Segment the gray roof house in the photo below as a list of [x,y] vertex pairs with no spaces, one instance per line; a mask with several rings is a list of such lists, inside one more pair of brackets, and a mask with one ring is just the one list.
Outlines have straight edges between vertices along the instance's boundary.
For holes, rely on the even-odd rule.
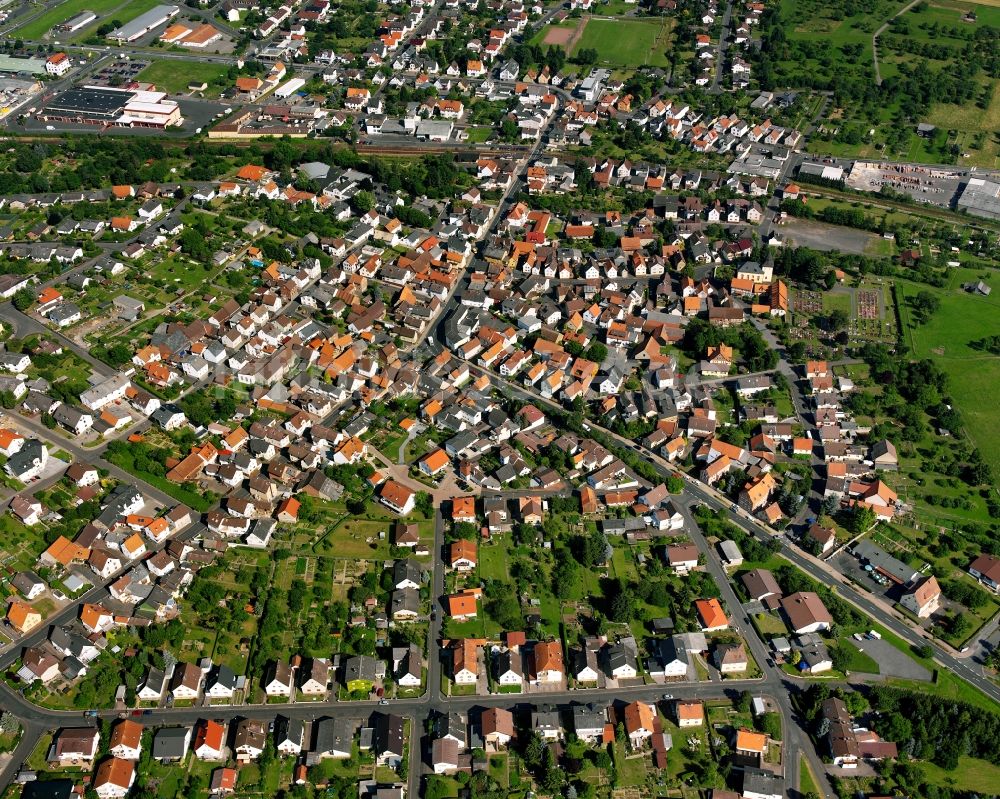
[[191,727],[166,727],[156,731],[153,740],[152,755],[154,759],[161,761],[178,761],[184,758],[191,740]]

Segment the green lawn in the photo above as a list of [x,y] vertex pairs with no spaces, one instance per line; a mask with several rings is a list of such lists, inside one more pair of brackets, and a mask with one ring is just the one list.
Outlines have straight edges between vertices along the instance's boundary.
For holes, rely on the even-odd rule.
[[[22,38],[34,40],[39,39],[55,26],[62,23],[86,10],[93,12],[99,16],[103,13],[122,5],[123,0],[66,0],[47,12],[16,30],[17,35]],[[54,38],[59,39],[58,34]]]
[[504,754],[489,757],[488,766],[488,772],[503,788],[507,788],[509,783],[508,776],[508,757]]
[[[346,518],[334,527],[332,532],[317,543],[317,553],[346,558],[388,558],[390,534],[392,523],[387,521],[358,518]],[[380,533],[385,533],[384,537],[380,538]]]
[[479,574],[482,579],[493,579],[505,581],[509,578],[510,548],[510,536],[496,538],[488,544],[481,546],[479,550]]
[[851,655],[848,668],[852,672],[859,672],[873,674],[880,674],[880,669],[878,663],[871,657],[857,647],[850,641],[844,638],[837,644],[838,648],[845,650]]
[[616,741],[614,745],[614,759],[619,781],[620,787],[637,787],[645,784],[646,780],[647,768],[646,764],[650,757],[648,751],[639,756],[630,758],[626,756],[626,747]]
[[654,21],[589,19],[583,33],[574,48],[574,53],[587,49],[595,49],[598,54],[598,64],[623,67],[633,67],[646,65],[663,67],[668,66],[667,49],[671,42],[672,20],[660,19]]
[[[168,290],[182,288],[187,291],[191,291],[204,284],[212,269],[193,263],[179,256],[171,257],[150,265],[147,270],[147,277],[155,281],[165,281]],[[143,76],[152,67],[166,62],[158,62],[142,72]],[[152,82],[158,82],[152,78],[147,78]]]
[[805,796],[816,795],[820,795],[814,778],[810,768],[808,762],[804,756],[800,756],[800,767],[799,794]]
[[493,133],[493,128],[486,126],[473,126],[466,129],[467,136],[470,143],[482,143],[487,141]]
[[217,95],[221,89],[221,86],[212,87],[214,81],[225,79],[228,70],[225,65],[195,61],[170,60],[154,61],[139,74],[138,79],[156,84],[160,89],[173,94],[187,94],[188,84],[195,81],[209,83],[206,95]]
[[841,310],[850,315],[852,311],[851,297],[849,293],[838,291],[830,291],[823,294],[823,309],[824,313],[830,313],[835,310]]
[[965,791],[976,792],[988,795],[996,793],[1000,782],[1000,766],[978,759],[964,756],[959,759],[958,768],[953,771],[947,771],[929,762],[921,762],[919,766],[928,782],[941,786],[947,786],[957,791]]
[[777,615],[770,613],[762,613],[754,616],[754,622],[761,634],[765,636],[784,636],[788,634],[788,630],[785,624]]

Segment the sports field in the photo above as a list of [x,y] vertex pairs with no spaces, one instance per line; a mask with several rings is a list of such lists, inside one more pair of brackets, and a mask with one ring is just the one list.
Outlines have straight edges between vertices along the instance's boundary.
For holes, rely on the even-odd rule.
[[667,52],[672,40],[671,34],[674,22],[670,19],[628,20],[585,17],[573,23],[548,26],[532,39],[533,43],[565,47],[571,57],[586,49],[597,50],[597,65],[610,67],[669,66]]
[[[16,34],[23,39],[32,40],[39,40],[55,26],[64,22],[84,11],[90,11],[100,16],[109,11],[125,4],[126,0],[67,0],[16,30]],[[58,39],[58,33],[52,37]]]

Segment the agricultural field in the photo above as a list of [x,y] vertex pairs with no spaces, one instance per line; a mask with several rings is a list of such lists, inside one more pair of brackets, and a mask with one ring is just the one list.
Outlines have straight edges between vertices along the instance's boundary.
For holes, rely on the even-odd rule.
[[139,74],[138,79],[156,84],[158,88],[172,94],[188,94],[188,84],[195,82],[203,82],[209,84],[205,94],[207,96],[218,96],[224,86],[229,84],[227,76],[228,70],[225,65],[195,61],[171,60],[154,61]]

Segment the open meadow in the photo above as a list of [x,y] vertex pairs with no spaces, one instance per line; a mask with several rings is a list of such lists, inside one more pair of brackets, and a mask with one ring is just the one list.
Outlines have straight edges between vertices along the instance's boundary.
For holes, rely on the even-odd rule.
[[188,84],[195,82],[203,82],[209,84],[206,96],[217,96],[221,91],[222,85],[212,86],[213,82],[224,79],[228,71],[226,65],[196,61],[184,61],[172,59],[154,61],[139,74],[138,79],[156,84],[159,89],[172,94],[188,94]]
[[[1000,299],[970,294],[961,288],[960,280],[973,277],[964,270],[962,275],[956,274],[947,289],[937,290],[903,281],[897,282],[897,291],[904,315],[904,337],[914,356],[934,359],[949,376],[949,390],[962,416],[968,433],[996,473],[1000,474],[1000,431],[995,422],[995,410],[987,399],[995,394],[1000,383],[1000,357],[974,349],[970,344],[998,330],[997,321],[1000,317]],[[923,291],[931,290],[940,300],[940,308],[922,325],[913,326],[907,322],[906,298]]]
[[[61,24],[85,11],[90,11],[100,16],[126,4],[126,0],[66,0],[25,24],[16,30],[16,35],[24,39],[33,40],[41,39],[55,26]],[[58,32],[51,38],[58,39]]]
[[[841,3],[818,4],[811,0],[783,0],[781,25],[787,41],[775,63],[775,76],[780,85],[832,86],[844,82],[887,81],[896,91],[877,105],[856,100],[832,108],[809,147],[810,151],[848,157],[887,157],[919,163],[957,163],[970,166],[995,167],[1000,163],[1000,81],[989,75],[988,43],[983,29],[1000,29],[1000,10],[993,1],[985,5],[967,0],[923,0],[897,16],[906,3],[886,0],[855,16],[847,16]],[[962,84],[973,88],[960,103],[935,102],[915,113],[921,102],[905,94],[921,93],[911,85],[913,76],[929,71],[948,75],[973,62],[982,68]],[[929,136],[917,136],[916,122],[932,124],[938,129]],[[872,38],[884,23],[885,29],[879,34],[874,50]]]

